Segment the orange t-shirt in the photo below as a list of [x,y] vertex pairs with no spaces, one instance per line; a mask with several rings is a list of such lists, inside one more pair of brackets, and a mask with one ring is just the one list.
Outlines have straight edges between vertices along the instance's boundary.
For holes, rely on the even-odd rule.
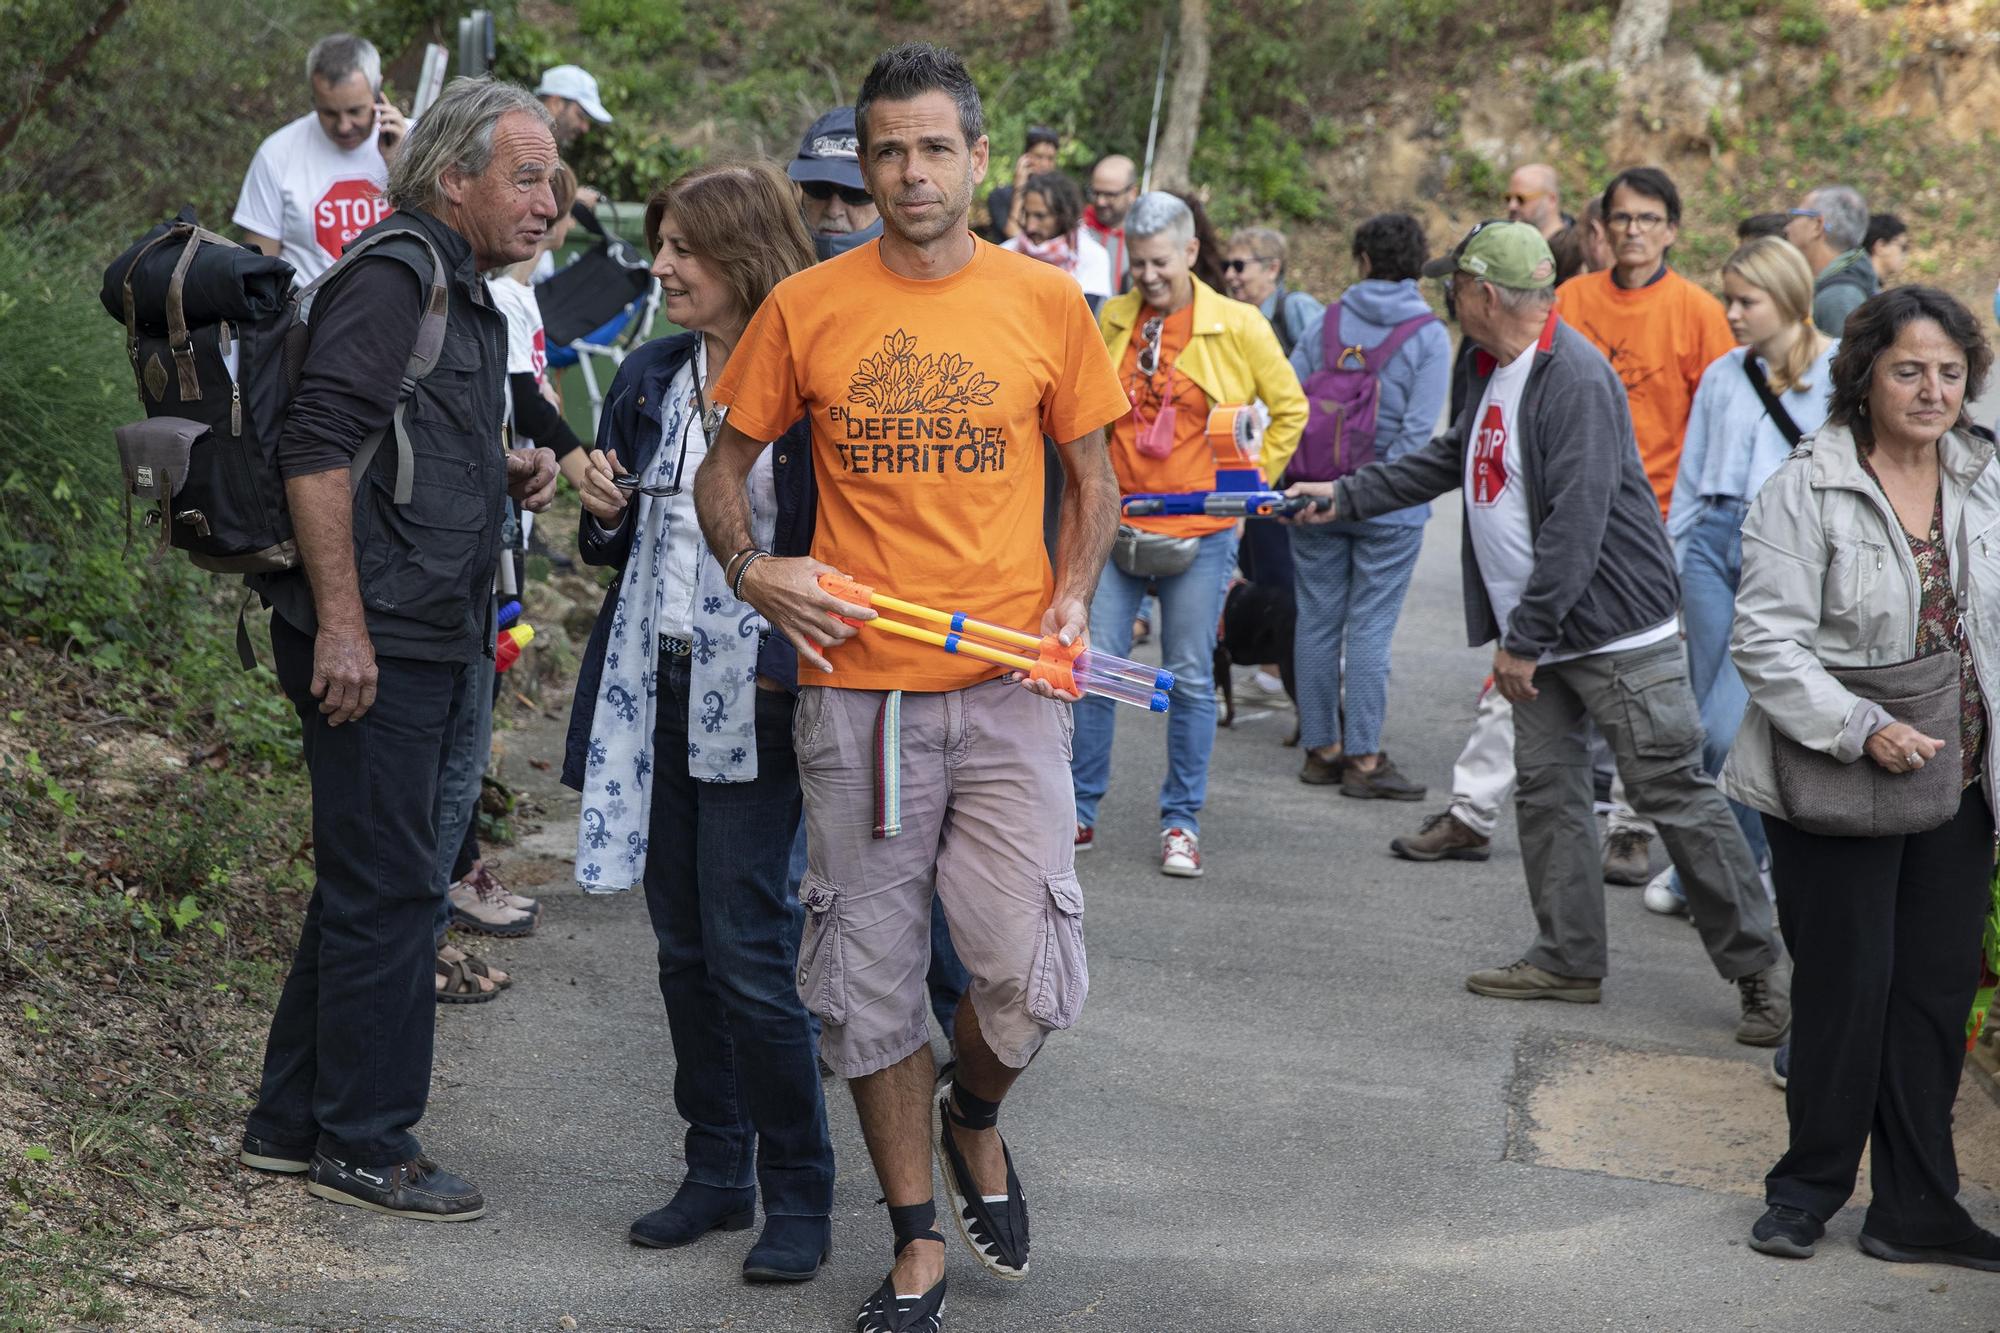
[[1606,357],[1626,387],[1639,455],[1665,515],[1672,495],[1694,393],[1707,366],[1737,345],[1719,300],[1669,268],[1657,282],[1632,290],[1617,287],[1610,270],[1578,275],[1558,288],[1555,309],[1562,319],[1587,337]]
[[[1051,601],[1055,584],[1043,543],[1044,433],[1061,443],[1081,438],[1129,410],[1122,389],[1080,288],[1063,270],[979,240],[971,262],[949,277],[927,281],[903,278],[885,267],[876,240],[779,283],[755,314],[711,395],[737,429],[756,440],[774,439],[803,415],[810,415],[818,509],[812,556],[879,590],[903,599],[1034,633]],[[1000,674],[1000,667],[867,628],[829,653],[831,675],[812,674],[809,682],[855,689],[951,691]]]
[[[1111,458],[1122,494],[1206,492],[1215,486],[1215,456],[1206,436],[1206,423],[1212,405],[1205,391],[1173,367],[1193,335],[1192,303],[1163,320],[1158,367],[1151,378],[1139,372],[1138,359],[1145,344],[1144,327],[1157,314],[1149,306],[1140,309],[1119,372],[1132,411],[1115,422],[1110,435]],[[1201,536],[1232,527],[1235,520],[1200,515],[1125,517],[1126,525],[1173,536]],[[1138,450],[1139,434],[1156,420],[1168,395],[1175,410],[1172,452],[1165,458],[1152,458]]]

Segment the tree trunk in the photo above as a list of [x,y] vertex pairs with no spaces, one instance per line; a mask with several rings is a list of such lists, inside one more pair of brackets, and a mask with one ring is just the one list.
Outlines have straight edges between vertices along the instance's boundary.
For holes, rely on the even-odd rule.
[[1051,31],[1053,48],[1060,50],[1069,43],[1073,30],[1070,0],[1047,0],[1047,13]]
[[120,15],[130,6],[131,0],[112,0],[98,17],[82,34],[64,57],[39,78],[34,91],[23,106],[0,126],[0,155],[4,153],[30,117],[36,114],[60,86],[81,67],[94,47]]
[[1190,188],[1189,167],[1198,132],[1210,61],[1210,38],[1208,22],[1208,0],[1180,0],[1178,32],[1179,56],[1168,93],[1164,127],[1152,175],[1152,189],[1185,191]]
[[1672,0],[1621,0],[1610,34],[1609,64],[1612,69],[1627,74],[1636,72],[1657,59],[1661,54],[1672,11]]

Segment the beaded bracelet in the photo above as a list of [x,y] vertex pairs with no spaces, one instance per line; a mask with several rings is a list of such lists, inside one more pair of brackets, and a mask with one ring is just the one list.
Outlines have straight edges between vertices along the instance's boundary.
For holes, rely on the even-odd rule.
[[770,555],[770,551],[759,549],[750,553],[736,572],[732,586],[732,595],[737,601],[742,601],[742,587],[747,570],[754,564],[757,559],[764,558]]
[[745,555],[759,549],[753,544],[739,549],[732,554],[724,563],[725,582],[729,582],[733,577],[733,568],[738,560],[742,559]]

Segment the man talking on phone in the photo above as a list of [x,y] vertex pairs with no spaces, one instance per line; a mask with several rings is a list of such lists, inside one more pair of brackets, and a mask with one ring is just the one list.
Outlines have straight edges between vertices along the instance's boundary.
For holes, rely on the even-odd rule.
[[246,243],[293,266],[298,284],[307,284],[337,260],[350,240],[392,211],[384,196],[388,169],[409,128],[403,114],[381,95],[381,58],[373,43],[349,33],[326,35],[312,46],[305,62],[312,110],[270,135],[259,148],[246,175],[233,218]]

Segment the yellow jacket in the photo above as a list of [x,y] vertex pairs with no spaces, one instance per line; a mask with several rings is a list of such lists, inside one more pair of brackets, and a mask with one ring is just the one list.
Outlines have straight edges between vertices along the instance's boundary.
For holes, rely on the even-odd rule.
[[[1214,407],[1262,401],[1271,415],[1263,440],[1260,463],[1266,481],[1276,482],[1296,449],[1308,416],[1308,401],[1273,329],[1258,308],[1226,297],[1194,278],[1193,335],[1174,366],[1202,389]],[[1114,365],[1121,366],[1143,303],[1138,290],[1108,300],[1100,312],[1100,326]]]

